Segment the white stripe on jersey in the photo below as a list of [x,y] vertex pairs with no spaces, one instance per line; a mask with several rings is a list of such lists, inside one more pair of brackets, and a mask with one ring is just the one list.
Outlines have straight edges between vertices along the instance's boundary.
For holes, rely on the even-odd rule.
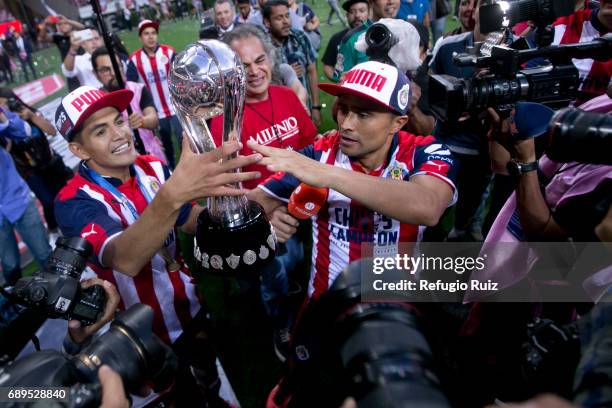
[[171,342],[174,342],[182,332],[181,324],[174,306],[174,288],[170,279],[169,274],[166,270],[165,262],[162,257],[156,254],[151,263],[152,268],[153,284],[154,290],[159,303],[165,326],[168,332]]
[[142,303],[138,294],[133,278],[123,273],[113,270],[113,276],[117,284],[117,288],[126,309],[133,305],[133,304]]
[[179,276],[184,283],[186,295],[189,300],[190,304],[190,316],[194,317],[200,309],[200,303],[196,291],[196,286],[192,283],[191,277],[179,270]]
[[[159,80],[160,80],[159,87],[155,80],[151,63],[149,58],[145,51],[141,49],[132,56],[131,60],[136,67],[140,81],[144,83],[150,91],[159,117],[161,119],[174,115],[175,111],[170,101],[169,89],[167,80],[168,74],[164,60],[172,58],[172,50],[168,49],[168,58],[164,54],[161,45],[156,52],[155,57]],[[145,74],[144,78],[139,69],[139,61],[142,65],[142,68]],[[166,104],[167,110],[164,109],[164,103]]]

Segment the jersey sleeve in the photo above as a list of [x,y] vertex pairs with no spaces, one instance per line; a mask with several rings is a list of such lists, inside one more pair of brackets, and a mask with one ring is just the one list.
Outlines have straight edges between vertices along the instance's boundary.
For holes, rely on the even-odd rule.
[[110,215],[109,211],[103,203],[87,196],[87,195],[79,190],[73,198],[63,199],[62,194],[56,199],[55,208],[55,213],[58,224],[64,236],[69,237],[81,237],[87,240],[93,247],[93,254],[90,260],[99,266],[106,267],[102,262],[103,255],[106,246],[110,240],[120,234],[124,229],[120,220]]
[[[269,177],[269,178],[257,187],[261,189],[269,195],[274,197],[287,203],[293,191],[299,186],[300,182],[299,180],[289,173],[278,172]],[[310,145],[298,152],[312,159],[316,159],[315,154],[314,145]]]
[[453,198],[449,206],[454,205],[457,199],[457,189],[455,184],[458,165],[456,160],[446,145],[435,142],[431,144],[423,146],[418,146],[415,151],[414,158],[414,169],[408,177],[410,178],[419,175],[426,175],[435,177],[447,183],[451,188],[453,192]]

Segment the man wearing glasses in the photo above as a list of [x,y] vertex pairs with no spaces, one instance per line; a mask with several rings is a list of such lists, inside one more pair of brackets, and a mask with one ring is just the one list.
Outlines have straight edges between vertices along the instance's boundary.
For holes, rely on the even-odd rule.
[[[121,63],[119,65],[126,89],[130,90],[135,94],[130,105],[132,109],[132,113],[127,117],[130,128],[137,129],[142,140],[147,153],[154,156],[168,164],[167,158],[164,152],[161,141],[157,137],[154,132],[159,123],[159,119],[152,95],[148,88],[142,84],[125,80],[125,72]],[[104,47],[100,47],[93,52],[92,57],[92,67],[97,78],[103,85],[100,89],[108,93],[113,92],[120,89],[112,65],[111,59],[108,50]],[[119,63],[119,57],[116,58]]]

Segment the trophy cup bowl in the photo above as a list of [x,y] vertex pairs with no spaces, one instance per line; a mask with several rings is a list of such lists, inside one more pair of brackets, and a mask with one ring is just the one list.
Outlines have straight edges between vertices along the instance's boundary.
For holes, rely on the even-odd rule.
[[[246,78],[243,66],[234,52],[228,45],[216,40],[209,40],[189,45],[175,57],[171,67],[168,80],[171,100],[193,151],[197,153],[206,153],[217,147],[205,121],[223,114],[223,143],[233,140],[240,140],[240,135],[245,96]],[[194,242],[195,270],[225,276],[234,276],[252,273],[269,262],[274,258],[277,244],[276,237],[263,209],[258,203],[248,200],[246,196],[232,197],[207,197],[207,208],[200,213]],[[232,159],[235,155],[221,160]]]

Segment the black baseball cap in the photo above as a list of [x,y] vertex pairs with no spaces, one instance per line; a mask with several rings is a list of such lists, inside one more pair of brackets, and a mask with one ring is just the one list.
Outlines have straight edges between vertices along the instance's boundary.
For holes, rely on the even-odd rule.
[[350,8],[353,4],[360,3],[365,3],[369,5],[368,1],[366,0],[347,0],[342,4],[342,8],[346,11],[348,12]]

